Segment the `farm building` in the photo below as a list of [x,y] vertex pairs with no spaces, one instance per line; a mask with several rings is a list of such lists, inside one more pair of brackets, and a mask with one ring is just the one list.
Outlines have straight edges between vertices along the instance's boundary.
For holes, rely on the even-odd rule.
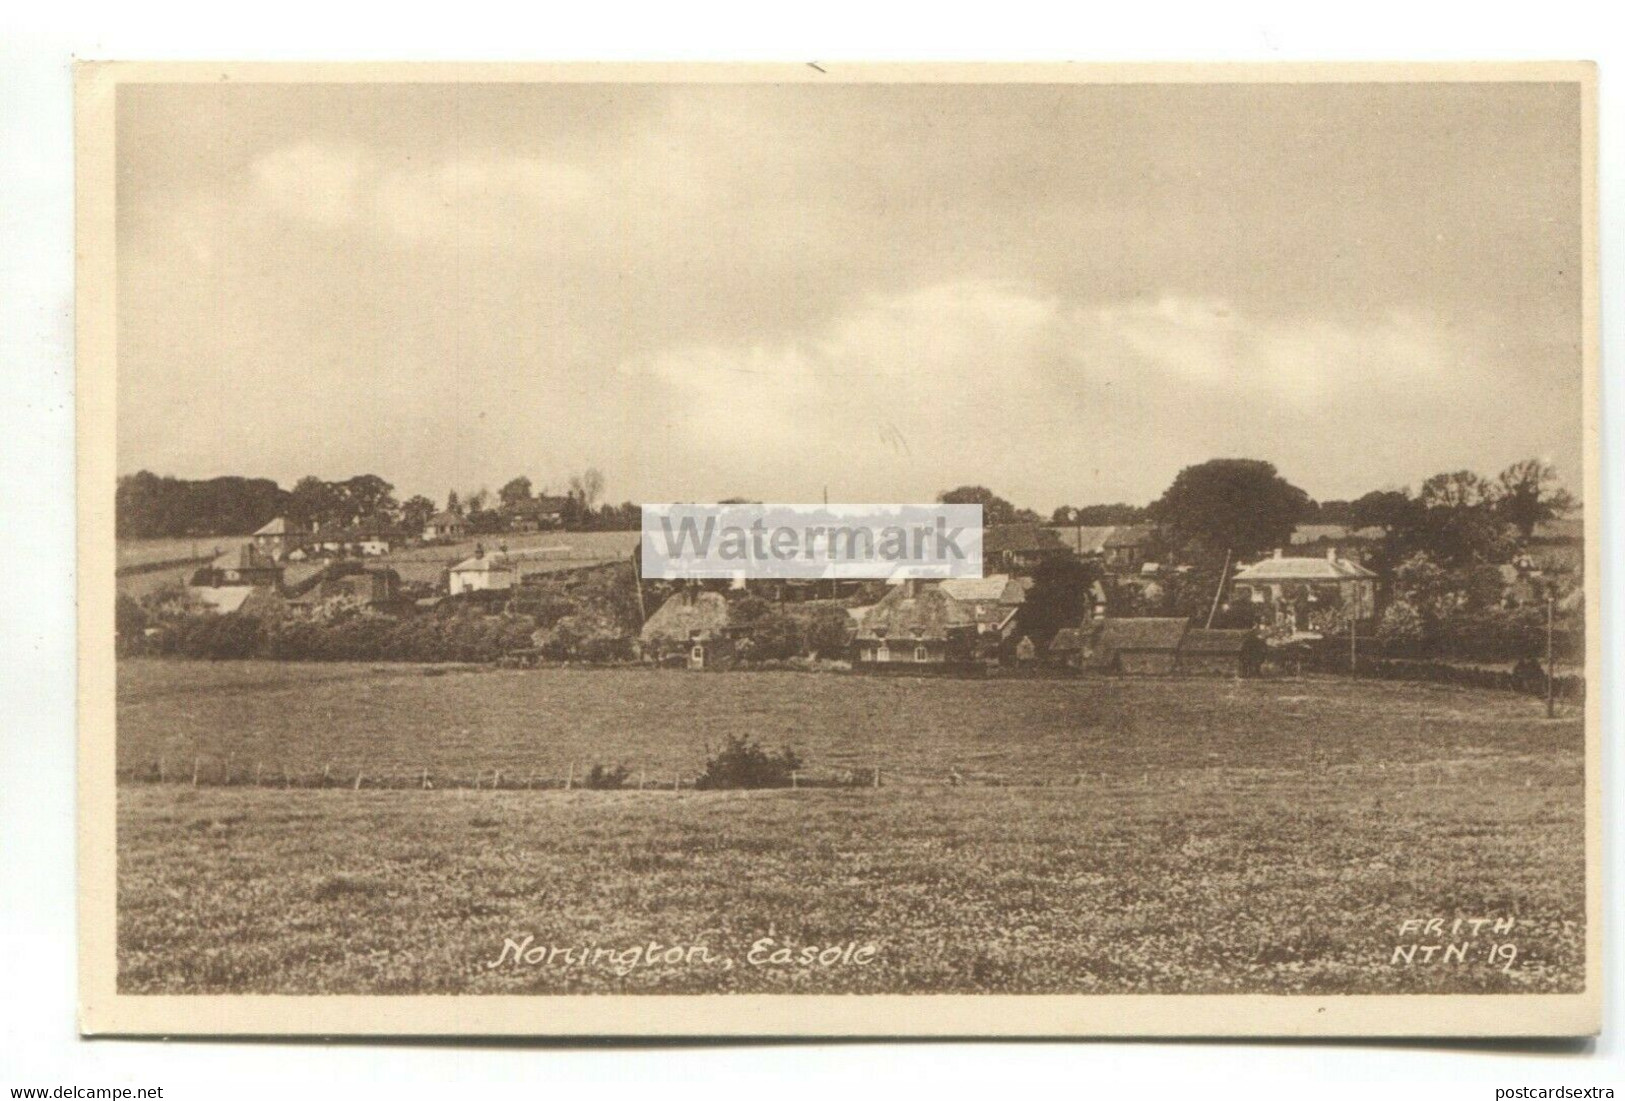
[[1175,672],[1178,667],[1180,647],[1189,628],[1188,620],[1181,618],[1146,618],[1110,618],[1101,622],[1095,641],[1092,664],[1103,671],[1139,675],[1165,675]]
[[511,589],[517,583],[516,571],[504,555],[488,555],[478,548],[475,555],[451,567],[448,573],[448,591],[453,596],[469,592]]
[[953,599],[970,607],[980,636],[995,636],[1002,641],[1013,629],[1016,616],[1025,599],[1025,589],[1019,581],[1007,575],[997,574],[980,578],[961,578],[947,579],[937,583],[937,587]]
[[382,608],[394,606],[401,601],[400,592],[401,578],[397,571],[387,568],[373,567],[333,577],[324,577],[308,591],[287,601],[289,606],[299,611],[310,612],[321,608],[337,606]]
[[402,541],[403,535],[398,530],[383,526],[324,527],[306,537],[303,548],[309,556],[326,555],[357,557],[381,557],[389,554],[392,547]]
[[467,535],[467,525],[463,517],[452,511],[447,510],[434,514],[426,524],[422,536],[426,542],[454,542],[464,539]]
[[685,588],[667,599],[643,625],[639,636],[646,654],[658,659],[673,653],[682,654],[686,667],[697,670],[712,667],[724,667],[732,661],[738,630],[732,622],[727,600],[721,593]]
[[1338,631],[1351,612],[1358,621],[1374,620],[1378,614],[1377,575],[1363,565],[1338,556],[1334,548],[1323,557],[1287,557],[1278,549],[1272,557],[1239,569],[1232,579],[1231,599],[1235,602],[1249,602],[1262,613],[1262,623],[1302,633]]
[[1178,654],[1178,670],[1184,673],[1231,676],[1254,676],[1258,674],[1266,648],[1260,638],[1249,630],[1217,630],[1192,628],[1185,633]]

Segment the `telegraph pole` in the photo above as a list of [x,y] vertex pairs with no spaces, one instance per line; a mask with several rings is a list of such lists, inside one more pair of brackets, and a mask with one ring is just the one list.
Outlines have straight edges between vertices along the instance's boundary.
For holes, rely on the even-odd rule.
[[1205,629],[1211,629],[1228,576],[1228,571],[1233,551],[1227,548],[1226,556],[1214,598],[1205,625]]
[[1361,584],[1357,581],[1352,585],[1353,607],[1352,613],[1349,618],[1350,644],[1350,670],[1351,678],[1357,677],[1357,633],[1359,617],[1361,606]]
[[1554,647],[1555,593],[1548,584],[1547,593],[1546,659],[1546,714],[1548,719],[1555,718],[1555,686]]

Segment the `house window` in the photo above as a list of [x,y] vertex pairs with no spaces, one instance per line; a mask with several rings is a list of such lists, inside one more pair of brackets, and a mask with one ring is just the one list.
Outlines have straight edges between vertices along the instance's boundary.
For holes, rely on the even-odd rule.
[[914,656],[915,662],[925,662],[928,660],[927,655],[927,648],[921,645],[915,647]]

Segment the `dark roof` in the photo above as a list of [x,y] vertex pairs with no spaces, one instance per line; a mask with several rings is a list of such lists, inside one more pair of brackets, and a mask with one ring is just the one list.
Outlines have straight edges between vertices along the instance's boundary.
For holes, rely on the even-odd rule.
[[332,526],[320,528],[310,536],[311,540],[318,542],[352,542],[376,539],[401,539],[404,533],[395,527],[378,524],[363,524],[348,527]]
[[502,511],[511,516],[550,516],[560,514],[568,504],[570,498],[564,497],[539,496],[503,506]]
[[1112,534],[1117,528],[1112,525],[1099,526],[1077,525],[1052,525],[1048,529],[1060,539],[1066,547],[1080,554],[1099,554]]
[[1220,654],[1238,654],[1260,643],[1252,632],[1245,630],[1215,629],[1190,629],[1185,635],[1180,649],[1185,652]]
[[1115,528],[1104,540],[1102,546],[1107,548],[1116,547],[1142,546],[1155,540],[1156,528],[1151,525],[1128,525]]
[[426,525],[439,527],[457,525],[466,527],[466,520],[461,516],[448,510],[443,510],[433,515]]
[[1048,551],[1065,551],[1070,548],[1055,532],[1040,524],[1006,524],[986,527],[983,533],[983,554],[998,553]]
[[641,636],[644,641],[659,639],[688,641],[697,631],[702,639],[721,636],[729,625],[730,619],[728,605],[722,594],[714,592],[694,592],[682,591],[668,598],[643,626]]
[[912,594],[905,585],[896,587],[868,611],[858,629],[858,637],[862,639],[877,639],[883,636],[889,640],[920,638],[924,640],[946,640],[951,631],[975,628],[977,621],[974,605],[956,600],[936,586]]
[[1097,648],[1104,653],[1126,650],[1177,650],[1189,628],[1188,620],[1181,618],[1144,617],[1109,619],[1102,621]]

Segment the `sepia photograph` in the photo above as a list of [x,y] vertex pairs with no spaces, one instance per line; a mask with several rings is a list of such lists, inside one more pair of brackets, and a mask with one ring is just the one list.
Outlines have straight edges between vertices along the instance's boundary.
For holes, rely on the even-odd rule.
[[1595,69],[1586,65],[218,65],[87,63],[77,70],[81,1023],[86,1033],[451,1033],[655,1035],[1590,1035],[1601,1021]]

